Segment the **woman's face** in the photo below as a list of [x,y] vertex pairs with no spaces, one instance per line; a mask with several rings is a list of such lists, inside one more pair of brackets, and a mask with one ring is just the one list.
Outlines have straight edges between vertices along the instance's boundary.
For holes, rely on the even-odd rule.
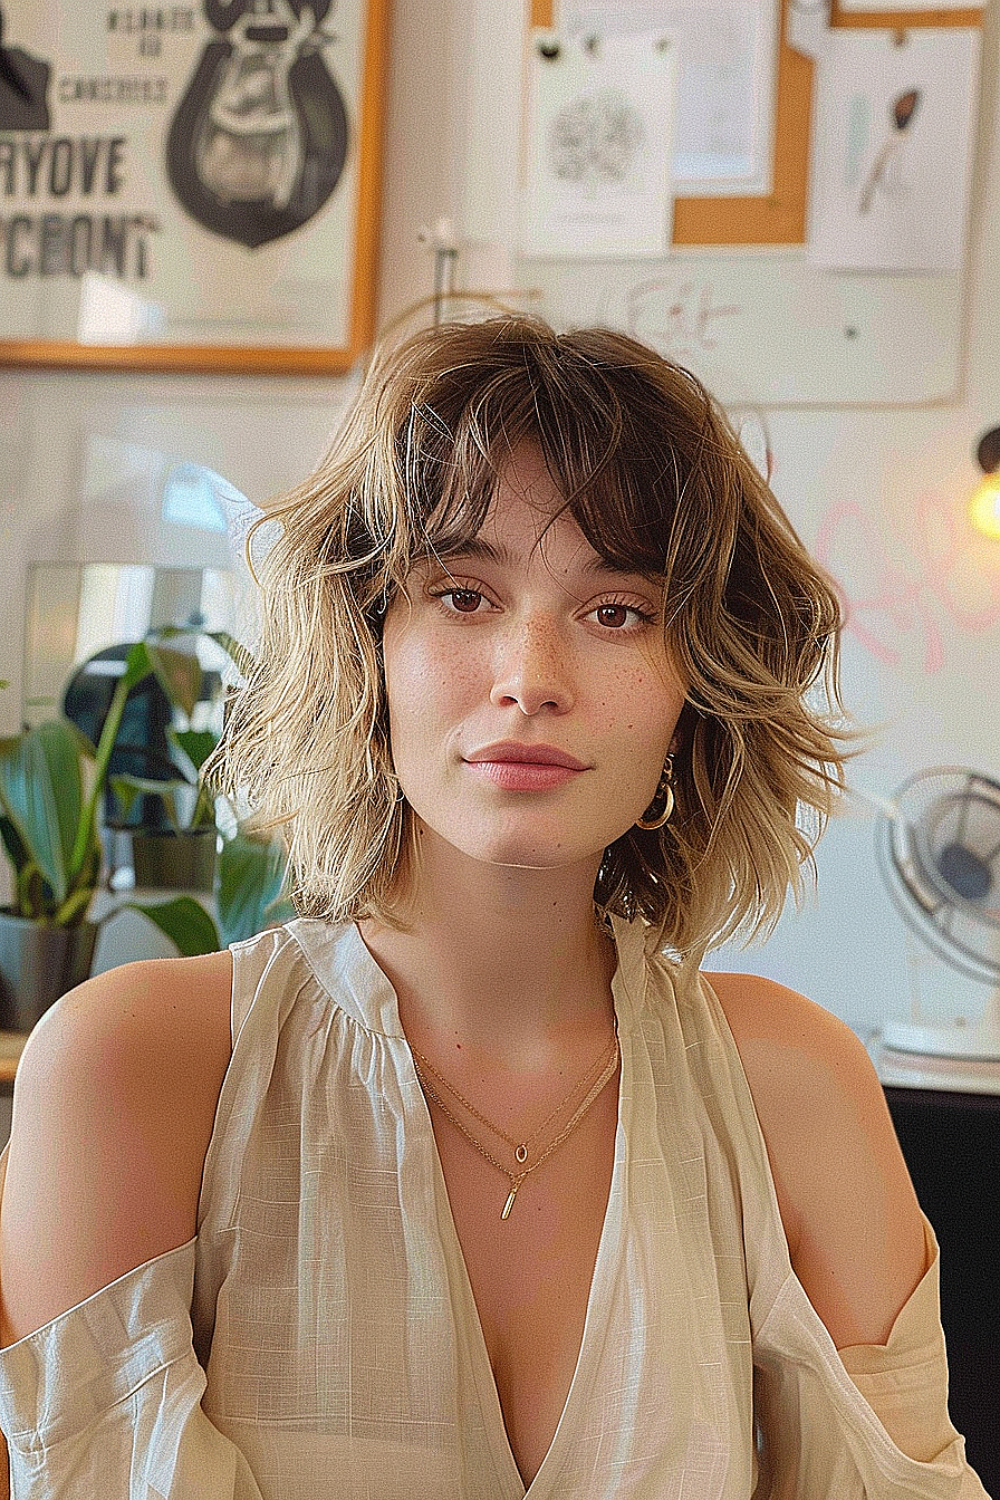
[[[383,637],[392,755],[403,792],[424,828],[472,858],[503,865],[548,869],[590,859],[623,834],[652,802],[685,698],[684,688],[668,659],[663,641],[661,588],[641,576],[610,571],[567,512],[552,526],[540,547],[536,539],[562,501],[536,446],[519,448],[499,485],[478,538],[461,554],[420,564],[386,614]],[[542,746],[572,760],[573,767],[523,766],[515,758]],[[501,743],[516,761],[502,761]]]

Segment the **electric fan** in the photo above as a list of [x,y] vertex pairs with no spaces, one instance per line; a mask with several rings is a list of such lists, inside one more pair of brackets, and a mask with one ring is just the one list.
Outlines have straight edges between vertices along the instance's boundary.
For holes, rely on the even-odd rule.
[[947,964],[991,988],[984,1015],[976,1025],[961,1020],[947,1026],[891,1021],[882,1031],[880,1057],[883,1081],[893,1072],[910,1075],[922,1068],[937,1076],[927,1086],[1000,1090],[1000,783],[965,767],[940,767],[924,770],[903,783],[876,822],[876,846],[879,868],[895,906],[910,928]]

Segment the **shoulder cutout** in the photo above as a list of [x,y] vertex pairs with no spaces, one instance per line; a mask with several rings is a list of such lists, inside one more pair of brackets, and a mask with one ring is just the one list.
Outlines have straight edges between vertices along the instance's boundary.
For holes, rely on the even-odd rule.
[[886,1342],[894,1319],[926,1271],[926,1247],[920,1210],[877,1074],[861,1039],[836,1016],[794,991],[763,977],[721,972],[705,976],[717,994],[739,1050],[767,1148],[793,1268],[838,1348]]
[[[198,958],[158,960],[125,965],[91,979],[62,998],[39,1022],[25,1047],[15,1081],[11,1135],[0,1215],[0,1341],[4,1346],[35,1330],[136,1266],[189,1240],[195,1233],[202,1171],[221,1087],[230,1056],[231,955],[227,951]],[[36,1252],[40,1243],[50,1248],[44,1257]]]

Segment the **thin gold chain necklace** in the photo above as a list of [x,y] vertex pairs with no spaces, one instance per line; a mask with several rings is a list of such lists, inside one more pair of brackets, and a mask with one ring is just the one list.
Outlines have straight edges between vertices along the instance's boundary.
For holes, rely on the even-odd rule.
[[[456,1126],[486,1160],[504,1174],[510,1183],[511,1189],[500,1216],[503,1221],[508,1218],[523,1180],[541,1165],[570,1134],[586,1113],[617,1069],[620,1055],[620,1048],[616,1032],[609,1059],[595,1083],[566,1126],[532,1164],[518,1173],[513,1173],[483,1146],[448,1106],[425,1076],[420,1063],[415,1060],[415,1070],[426,1094]],[[479,1119],[509,1143],[514,1143],[489,1122],[456,1090],[446,1085],[466,1106]],[[527,1157],[518,1155],[518,1147],[514,1155],[522,1164]],[[419,1052],[412,1048],[415,1057],[426,1063]],[[430,1064],[426,1064],[436,1076],[440,1077]],[[579,1088],[579,1083],[567,1098]]]
[[[426,1070],[456,1098],[462,1103],[469,1112],[493,1133],[512,1147],[516,1161],[522,1166],[526,1161],[530,1144],[570,1102],[576,1093],[587,1087],[593,1076],[604,1064],[608,1053],[601,1054],[583,1077],[574,1084],[566,1095],[553,1109],[532,1134],[520,1142],[506,1134],[503,1130],[488,1119],[438,1071],[426,1056],[412,1045],[411,1050],[422,1066]],[[617,1039],[613,1037],[611,1051],[615,1049]]]

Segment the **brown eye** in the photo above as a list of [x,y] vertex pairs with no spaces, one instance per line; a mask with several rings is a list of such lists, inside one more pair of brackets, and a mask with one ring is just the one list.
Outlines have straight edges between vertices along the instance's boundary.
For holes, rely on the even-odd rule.
[[483,596],[474,590],[461,589],[449,591],[447,595],[441,596],[452,599],[455,610],[461,613],[475,613],[478,608],[479,602]]
[[598,608],[597,613],[602,625],[617,627],[624,627],[627,623],[627,615],[636,611],[631,611],[626,605],[608,604]]

